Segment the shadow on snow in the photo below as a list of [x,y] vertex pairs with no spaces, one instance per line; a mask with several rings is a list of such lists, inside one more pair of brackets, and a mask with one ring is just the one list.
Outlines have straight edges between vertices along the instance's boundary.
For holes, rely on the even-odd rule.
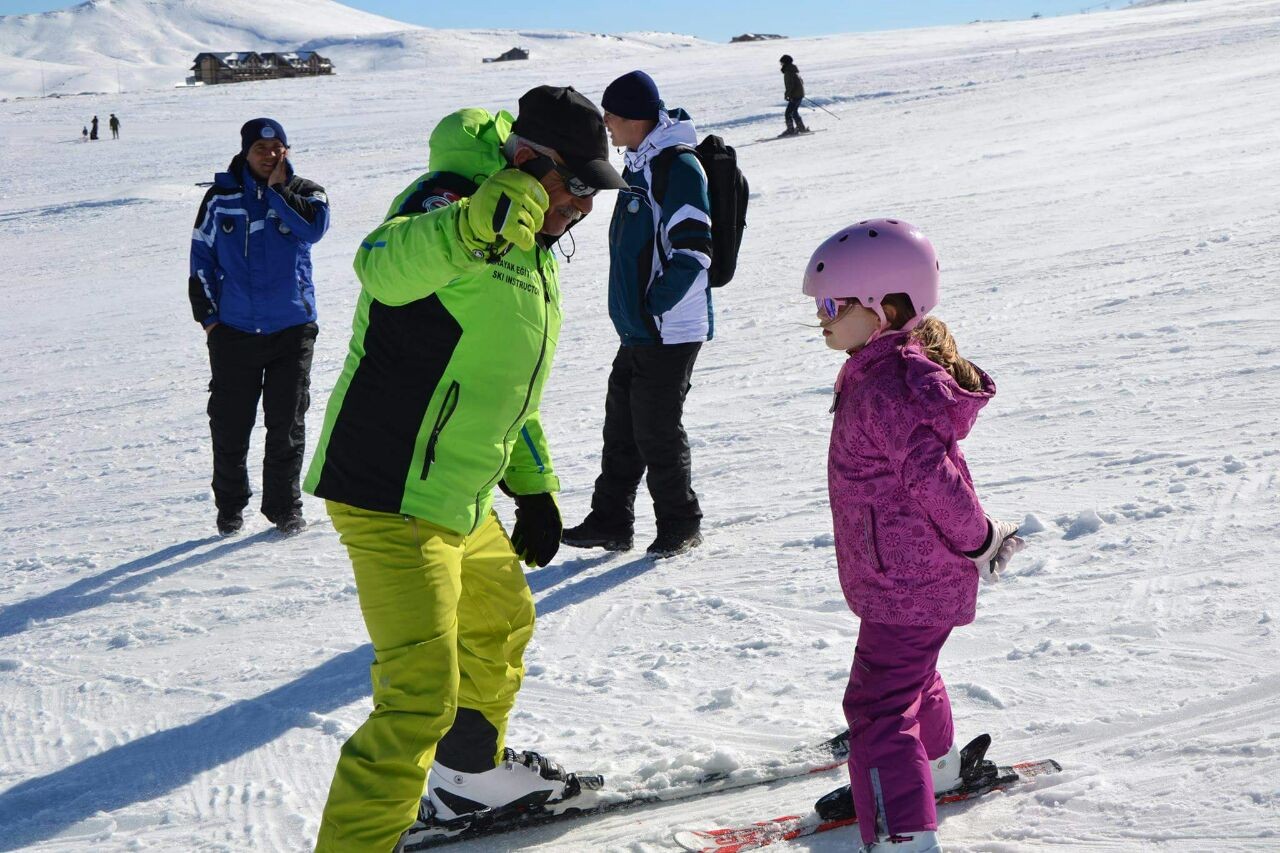
[[[110,812],[163,795],[186,784],[201,773],[235,759],[274,740],[294,728],[316,726],[315,717],[370,696],[368,668],[374,653],[367,643],[335,657],[289,683],[254,698],[240,701],[191,723],[145,736],[0,793],[0,825],[8,827],[0,843],[0,851],[16,850],[50,838],[101,812]],[[64,615],[94,606],[110,596],[187,567],[209,561],[267,535],[260,533],[139,575],[133,575],[106,589],[98,589],[116,578],[163,562],[211,540],[205,538],[172,546],[61,590],[12,608],[0,615],[0,625],[11,634],[32,619]],[[651,558],[641,557],[545,595],[537,604],[540,617],[611,590],[655,566]],[[544,591],[610,560],[609,556],[581,558],[531,573],[528,580],[534,593]]]
[[64,588],[8,607],[0,612],[0,639],[24,631],[34,622],[41,622],[78,613],[108,602],[114,597],[127,593],[156,580],[212,561],[272,536],[274,531],[264,531],[257,534],[227,542],[202,553],[194,554],[163,566],[170,559],[222,539],[217,536],[195,539],[170,546],[92,577],[82,579]]

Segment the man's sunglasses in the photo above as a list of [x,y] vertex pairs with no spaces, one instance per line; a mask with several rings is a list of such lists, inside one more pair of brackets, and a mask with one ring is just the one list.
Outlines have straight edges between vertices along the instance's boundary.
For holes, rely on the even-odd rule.
[[560,177],[566,188],[573,196],[580,198],[588,198],[593,196],[598,192],[597,188],[588,185],[565,166],[558,164],[548,156],[540,154],[527,161],[521,168],[540,182],[550,172],[554,171]]

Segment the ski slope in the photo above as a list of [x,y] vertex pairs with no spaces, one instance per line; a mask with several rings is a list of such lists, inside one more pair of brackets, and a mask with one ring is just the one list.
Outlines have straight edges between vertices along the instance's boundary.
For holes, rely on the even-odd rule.
[[[716,295],[717,340],[702,349],[686,414],[708,540],[692,554],[665,561],[563,549],[553,565],[528,573],[541,612],[509,741],[638,790],[783,752],[843,727],[840,704],[857,628],[837,586],[825,473],[830,388],[842,358],[825,349],[799,282],[816,243],[850,220],[894,214],[922,226],[943,258],[943,316],[966,353],[1000,386],[965,449],[988,510],[1023,523],[1030,544],[1002,584],[982,589],[977,622],[956,630],[941,657],[961,740],[989,730],[998,762],[1055,757],[1065,771],[1022,791],[948,809],[940,828],[947,851],[1280,849],[1280,604],[1275,593],[1280,541],[1280,343],[1280,168],[1280,1],[1208,0],[1087,16],[788,41],[813,98],[835,114],[804,111],[821,135],[758,145],[783,127],[777,43],[654,49],[642,58],[669,101],[738,147],[754,195],[737,279]],[[406,183],[425,168],[427,133],[443,113],[468,104],[507,108],[536,83],[570,83],[593,97],[640,60],[605,40],[570,53],[500,66],[462,63],[437,76],[416,69],[211,88],[0,103],[0,780],[0,850],[309,851],[339,748],[368,712],[368,646],[346,557],[318,501],[307,497],[308,531],[285,541],[252,514],[241,537],[217,539],[210,496],[204,344],[185,297],[190,227],[206,181],[236,152],[241,122],[268,113],[287,126],[299,172],[327,187],[335,224],[314,253],[321,320],[308,429],[312,443],[344,356],[357,285],[350,266],[355,247]],[[568,524],[585,515],[598,463],[606,374],[617,343],[606,311],[608,195],[579,228],[561,275],[566,324],[542,412],[565,490],[560,499]],[[798,812],[841,780],[833,774],[458,845],[463,851],[672,851],[674,831]],[[122,140],[80,143],[80,125],[113,111],[123,119]],[[848,851],[854,835],[837,831],[778,849]],[[647,544],[653,521],[642,495],[637,542]]]

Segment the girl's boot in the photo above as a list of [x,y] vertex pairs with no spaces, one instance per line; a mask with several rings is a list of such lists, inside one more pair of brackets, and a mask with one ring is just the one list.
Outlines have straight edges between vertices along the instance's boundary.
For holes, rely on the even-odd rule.
[[943,756],[930,762],[932,781],[935,795],[941,795],[960,786],[962,779],[961,773],[962,765],[960,749],[953,743],[949,751]]

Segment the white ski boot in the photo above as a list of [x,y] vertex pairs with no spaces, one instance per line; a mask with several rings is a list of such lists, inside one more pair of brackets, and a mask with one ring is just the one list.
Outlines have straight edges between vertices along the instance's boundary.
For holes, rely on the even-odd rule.
[[948,752],[943,756],[930,762],[933,788],[936,797],[961,786],[962,779],[961,772],[962,766],[961,753],[954,741]]
[[420,803],[418,819],[402,836],[394,853],[415,853],[449,838],[468,837],[535,822],[542,818],[576,810],[586,811],[596,807],[603,796],[604,780],[602,776],[567,773],[558,765],[535,753],[504,749],[503,760],[492,770],[473,773],[457,771],[436,762],[430,772],[426,791]]
[[878,842],[861,846],[861,853],[943,853],[936,831],[922,831],[911,833],[906,833],[880,837]]
[[[556,812],[566,799],[566,784],[572,778],[560,766],[533,752],[516,752],[508,748],[504,750],[504,759],[492,770],[475,773],[456,771],[436,762],[431,769],[427,790],[436,821],[447,821],[487,809],[501,809],[505,811],[531,812],[544,810]],[[570,794],[577,794],[578,785],[574,784]]]

